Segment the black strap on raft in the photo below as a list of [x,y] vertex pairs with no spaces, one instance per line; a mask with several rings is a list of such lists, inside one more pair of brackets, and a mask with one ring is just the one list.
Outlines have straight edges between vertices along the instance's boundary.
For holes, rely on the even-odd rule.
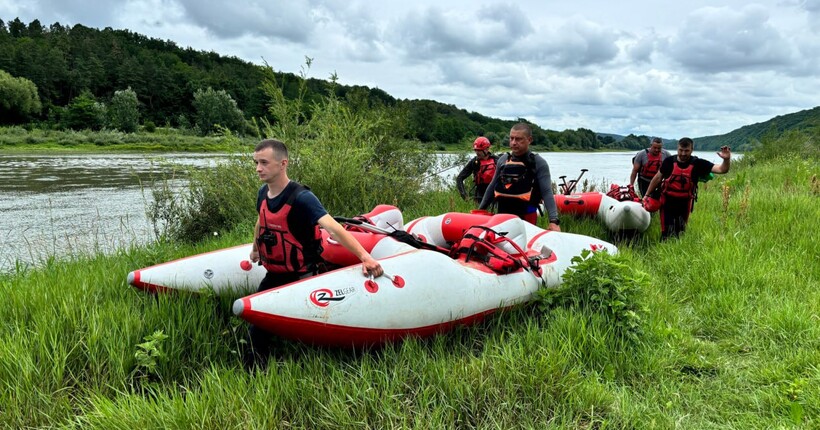
[[[472,226],[464,235],[461,241],[455,244],[450,253],[451,258],[456,258],[461,254],[465,254],[465,263],[474,260],[479,261],[497,273],[508,274],[522,268],[539,277],[541,276],[541,269],[539,263],[540,257],[527,258],[525,251],[517,244],[507,237],[507,232],[498,232],[486,226]],[[515,249],[519,256],[512,255],[497,245],[502,242],[507,242]],[[483,238],[469,231],[476,229],[487,231]]]
[[351,218],[337,217],[333,217],[336,221],[345,224],[355,226],[356,230],[386,235],[398,241],[409,245],[415,248],[436,251],[444,254],[449,255],[449,249],[440,247],[423,241],[403,230],[394,229],[393,231],[388,231],[374,225],[368,220],[359,219],[364,217]]

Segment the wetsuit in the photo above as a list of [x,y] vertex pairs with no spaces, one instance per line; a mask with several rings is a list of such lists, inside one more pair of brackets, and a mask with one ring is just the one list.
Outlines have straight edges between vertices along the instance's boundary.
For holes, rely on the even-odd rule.
[[[537,217],[537,210],[539,203],[543,202],[548,214],[550,222],[558,222],[558,213],[552,190],[550,173],[548,163],[540,156],[529,151],[520,158],[508,153],[503,155],[499,158],[494,177],[488,187],[478,209],[486,209],[495,201],[498,205],[498,213],[509,213],[514,214],[531,223],[536,225]],[[526,168],[522,182],[512,186],[506,190],[502,177],[512,169],[507,167],[508,161],[524,164]],[[521,198],[525,195],[519,193],[529,188],[530,194],[528,198]],[[510,194],[518,194],[522,197],[514,197]]]

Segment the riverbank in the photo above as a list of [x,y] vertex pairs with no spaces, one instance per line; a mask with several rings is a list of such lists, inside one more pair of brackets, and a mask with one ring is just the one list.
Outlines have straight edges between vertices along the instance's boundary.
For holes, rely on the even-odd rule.
[[[561,307],[543,315],[533,307],[511,310],[475,326],[425,340],[413,340],[376,350],[355,352],[319,349],[293,343],[281,343],[268,369],[254,374],[243,370],[239,354],[247,326],[229,312],[233,297],[173,295],[148,296],[126,285],[125,276],[131,270],[178,257],[246,242],[248,231],[219,236],[199,245],[164,243],[64,261],[49,259],[43,267],[0,276],[0,322],[0,427],[153,428],[521,428],[814,428],[820,425],[820,271],[815,224],[820,215],[817,161],[794,158],[737,169],[702,186],[688,232],[681,239],[658,243],[657,218],[643,238],[620,248],[629,265],[649,274],[652,285],[641,294],[648,311],[643,334],[636,343],[621,340],[598,314]],[[438,193],[424,207],[406,212],[405,217],[464,208],[448,194]],[[566,218],[561,224],[565,231],[604,237],[604,231],[595,221]]]
[[[199,136],[183,130],[159,127],[150,132],[145,130],[128,134],[115,131],[70,131],[37,129],[29,130],[18,127],[0,127],[0,153],[16,154],[21,153],[29,154],[46,152],[53,153],[84,152],[123,152],[127,153],[142,152],[230,152],[242,149],[251,149],[260,140],[255,137],[248,137],[227,139],[217,136]],[[425,145],[436,150],[434,152],[447,154],[472,153],[471,143],[457,144],[442,144],[433,142]],[[556,152],[635,152],[636,150],[602,148],[588,151],[572,150],[564,150]],[[490,150],[498,153],[505,152],[509,149],[496,144]],[[539,147],[534,145],[533,150],[544,151]]]
[[12,154],[19,153],[30,154],[47,152],[52,153],[65,153],[76,152],[85,153],[118,152],[128,153],[139,152],[220,152],[225,153],[237,151],[243,148],[252,149],[259,139],[248,137],[243,138],[214,136],[200,136],[177,129],[165,128],[158,128],[150,132],[145,130],[134,133],[124,133],[109,130],[97,131],[69,131],[36,129],[30,130],[20,127],[0,127],[0,152]]

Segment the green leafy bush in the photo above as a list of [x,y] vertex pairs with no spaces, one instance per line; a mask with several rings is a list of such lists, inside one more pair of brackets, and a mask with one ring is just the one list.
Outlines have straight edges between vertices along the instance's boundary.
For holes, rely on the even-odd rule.
[[71,101],[66,108],[62,120],[63,125],[67,128],[74,130],[83,130],[87,129],[94,130],[100,130],[106,122],[106,109],[105,105],[96,101],[94,97],[89,91],[85,90]]
[[563,278],[563,283],[558,289],[542,288],[539,292],[539,305],[544,312],[556,307],[567,307],[602,314],[613,327],[618,334],[636,341],[643,331],[643,322],[646,311],[641,302],[642,290],[648,287],[649,283],[647,275],[629,265],[629,261],[623,256],[609,254],[607,251],[593,252],[586,250],[572,259],[574,266],[568,269]]
[[807,159],[820,160],[820,123],[817,126],[803,130],[793,130],[777,135],[771,134],[764,137],[754,151],[742,160],[751,164],[757,161],[765,161],[778,160],[790,157],[796,157],[802,159]]
[[126,133],[132,133],[137,131],[139,123],[138,99],[135,90],[134,92],[129,86],[126,90],[116,91],[108,107],[108,118],[110,127]]
[[241,131],[244,125],[244,117],[242,112],[238,107],[234,99],[224,90],[213,90],[210,86],[205,90],[199,89],[194,94],[194,98],[193,105],[196,111],[195,117],[197,125],[201,134],[206,135],[218,130],[220,126],[235,131]]
[[[186,168],[185,175],[188,179],[188,187],[180,191],[173,186],[176,176],[159,179],[150,184],[152,198],[146,207],[147,216],[158,238],[167,238],[189,242],[197,242],[213,235],[233,229],[244,222],[248,224],[254,222],[256,195],[259,185],[249,152],[232,155],[226,160],[206,169]],[[238,141],[235,137],[228,135],[222,139]]]

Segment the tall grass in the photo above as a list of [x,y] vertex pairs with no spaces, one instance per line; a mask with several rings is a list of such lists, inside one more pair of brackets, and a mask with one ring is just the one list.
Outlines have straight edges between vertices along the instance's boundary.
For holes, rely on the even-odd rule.
[[[106,256],[86,256],[0,277],[0,427],[155,428],[687,428],[816,428],[820,423],[820,273],[815,222],[820,216],[812,180],[818,169],[817,160],[796,157],[744,165],[703,187],[687,233],[679,239],[659,242],[655,225],[638,241],[622,243],[620,258],[650,277],[639,298],[648,308],[638,341],[625,341],[605,314],[592,309],[559,306],[543,314],[534,306],[510,310],[479,324],[430,339],[416,339],[370,351],[328,350],[282,341],[266,371],[243,371],[239,355],[246,325],[229,314],[231,297],[177,295],[150,297],[125,285],[126,272],[162,261],[246,241],[247,233],[226,234],[195,246],[167,242]],[[452,192],[429,191],[425,203],[408,210],[406,218],[470,207]],[[565,220],[564,231],[604,234],[593,220]]]
[[[247,242],[249,231],[236,221],[254,198],[253,171],[247,158],[209,172],[192,188],[205,199],[189,208],[235,203],[236,209],[220,209],[207,217],[236,217],[218,237],[192,244],[170,240],[109,255],[86,255],[67,260],[48,259],[44,267],[0,275],[0,428],[114,428],[576,428],[599,429],[819,428],[820,424],[820,256],[816,223],[820,216],[817,157],[798,145],[794,151],[754,154],[727,174],[703,186],[687,232],[681,238],[660,242],[657,222],[640,238],[620,243],[619,263],[648,276],[620,280],[635,283],[622,296],[629,306],[641,304],[641,330],[626,338],[605,306],[575,304],[598,300],[593,296],[560,302],[544,311],[534,305],[510,309],[475,325],[429,339],[411,339],[379,349],[355,351],[314,348],[294,342],[279,342],[267,369],[248,372],[240,365],[246,325],[229,313],[233,297],[182,294],[150,296],[125,285],[128,271],[187,255]],[[330,130],[337,122],[345,134],[317,138],[328,144],[358,131],[361,119],[331,102],[283,129],[270,128],[295,142],[296,157],[308,162],[294,168],[323,198],[331,184],[308,164],[333,162],[305,130]],[[357,164],[350,167],[355,178],[340,185],[351,201],[335,203],[331,210],[356,212],[395,197],[408,220],[419,216],[472,208],[451,190],[428,190],[405,199],[402,189],[383,194],[356,175],[366,174],[377,184],[380,177]],[[389,172],[391,159],[380,165],[378,150],[343,144],[341,160],[371,162]],[[596,221],[565,219],[563,230],[605,238],[605,229]],[[374,128],[359,140],[388,149],[393,143]],[[616,276],[600,271],[594,280],[575,282],[576,294],[586,294],[584,283],[601,286]],[[399,184],[414,184],[415,176]]]

